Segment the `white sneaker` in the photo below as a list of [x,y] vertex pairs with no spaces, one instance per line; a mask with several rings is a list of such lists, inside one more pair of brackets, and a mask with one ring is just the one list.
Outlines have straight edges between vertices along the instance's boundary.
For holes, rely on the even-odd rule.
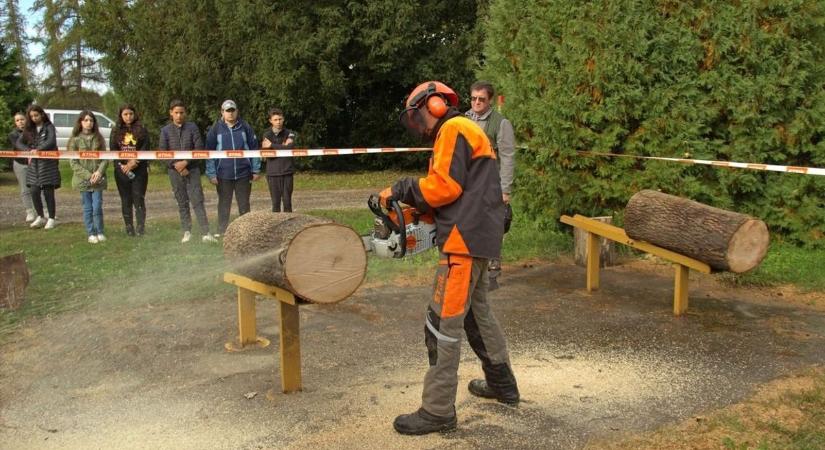
[[55,219],[51,218],[49,218],[46,222],[44,229],[51,229],[55,228],[57,224]]
[[31,222],[35,220],[38,216],[36,215],[35,211],[31,209],[27,209],[26,214],[27,212],[25,221],[27,222]]
[[216,238],[208,234],[202,237],[202,242],[207,243],[215,243],[220,242]]
[[99,241],[98,237],[94,235],[92,235],[88,237],[88,242],[92,244],[97,244]]
[[44,217],[40,216],[37,216],[36,218],[30,225],[31,228],[37,228],[47,223],[47,222]]
[[102,234],[98,234],[97,237],[98,242],[103,242],[107,240],[107,238]]
[[191,232],[189,231],[185,231],[181,240],[181,243],[186,243],[190,241],[191,237]]

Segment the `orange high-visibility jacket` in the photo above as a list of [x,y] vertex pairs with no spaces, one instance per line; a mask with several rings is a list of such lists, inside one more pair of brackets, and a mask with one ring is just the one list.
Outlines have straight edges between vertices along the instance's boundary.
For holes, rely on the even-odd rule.
[[408,177],[401,179],[392,186],[393,198],[415,207],[421,212],[433,210],[437,228],[437,244],[441,252],[484,258],[499,258],[504,228],[504,207],[496,158],[489,141],[481,128],[469,119],[451,111],[442,122],[437,132],[427,177],[416,179]]

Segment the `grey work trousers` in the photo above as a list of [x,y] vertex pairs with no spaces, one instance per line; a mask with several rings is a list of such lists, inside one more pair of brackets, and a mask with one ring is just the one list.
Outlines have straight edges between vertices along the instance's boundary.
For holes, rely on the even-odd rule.
[[[430,367],[425,376],[422,398],[422,407],[431,414],[442,416],[452,416],[457,392],[462,330],[466,333],[470,346],[481,361],[488,382],[514,383],[505,338],[487,300],[488,280],[488,259],[442,254],[437,269],[433,295],[427,310],[425,329],[425,343],[427,347]],[[491,376],[503,378],[494,374],[507,372],[506,380],[490,380]]]
[[188,169],[190,173],[186,176],[181,176],[180,173],[173,169],[168,169],[169,177],[173,192],[178,205],[182,231],[191,231],[192,223],[190,209],[190,204],[195,213],[202,236],[209,234],[209,227],[208,220],[204,205],[204,197],[200,177],[200,169],[196,167]]
[[21,200],[24,207],[27,211],[34,209],[30,189],[27,185],[26,182],[28,167],[27,165],[18,163],[17,161],[13,161],[13,170],[19,185]]

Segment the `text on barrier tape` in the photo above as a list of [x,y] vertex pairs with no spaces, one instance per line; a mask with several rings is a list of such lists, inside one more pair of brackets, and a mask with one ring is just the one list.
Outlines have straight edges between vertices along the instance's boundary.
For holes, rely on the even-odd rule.
[[409,147],[405,148],[391,147],[382,147],[378,148],[327,148],[305,149],[265,150],[238,150],[216,151],[205,150],[177,151],[158,150],[150,151],[87,151],[75,152],[50,150],[33,152],[5,150],[0,150],[0,157],[11,158],[63,159],[93,159],[116,160],[136,159],[141,160],[203,159],[261,158],[303,157],[310,156],[327,156],[378,153],[394,153],[432,151],[432,148],[420,147]]

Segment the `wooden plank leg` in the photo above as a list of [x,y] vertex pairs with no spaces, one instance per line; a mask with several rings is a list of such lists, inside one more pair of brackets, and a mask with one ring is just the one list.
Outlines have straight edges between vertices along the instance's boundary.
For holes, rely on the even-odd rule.
[[599,289],[599,285],[600,248],[599,236],[593,233],[589,232],[587,234],[587,261],[586,265],[587,281],[587,292]]
[[241,347],[257,343],[256,316],[255,293],[242,287],[238,287],[238,308],[239,330],[239,343]]
[[301,371],[300,343],[299,326],[299,305],[279,301],[280,319],[280,360],[282,389],[284,393],[296,392],[302,390]]
[[686,312],[688,305],[688,290],[689,268],[680,264],[675,264],[675,275],[674,298],[674,303],[673,307],[674,315],[679,316]]

